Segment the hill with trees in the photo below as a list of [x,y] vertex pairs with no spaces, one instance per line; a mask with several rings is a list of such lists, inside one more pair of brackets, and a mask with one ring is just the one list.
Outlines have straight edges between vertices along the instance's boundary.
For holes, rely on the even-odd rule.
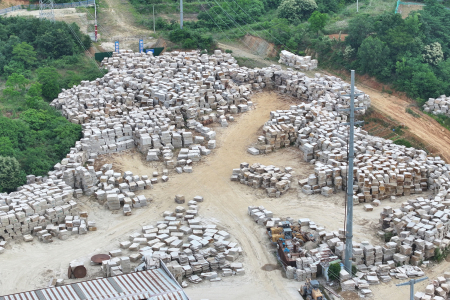
[[72,124],[57,111],[49,106],[48,102],[56,98],[62,88],[69,88],[85,79],[92,80],[102,75],[96,64],[89,60],[84,54],[84,49],[91,47],[91,39],[86,35],[82,34],[76,24],[67,24],[63,22],[52,23],[46,20],[40,20],[36,18],[0,17],[0,88],[0,157],[0,192],[9,192],[24,183],[26,174],[33,174],[39,176],[46,175],[48,171],[68,153],[70,149],[81,137],[81,125]]

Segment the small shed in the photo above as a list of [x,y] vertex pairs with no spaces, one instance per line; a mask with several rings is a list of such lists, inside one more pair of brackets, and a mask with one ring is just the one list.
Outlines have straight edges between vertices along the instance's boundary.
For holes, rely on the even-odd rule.
[[179,300],[190,300],[182,288],[169,272],[161,268],[157,269],[149,270],[122,275],[113,277],[91,280],[54,287],[2,296],[0,296],[0,300],[98,300],[140,300],[144,299],[151,300],[164,300],[168,299]]

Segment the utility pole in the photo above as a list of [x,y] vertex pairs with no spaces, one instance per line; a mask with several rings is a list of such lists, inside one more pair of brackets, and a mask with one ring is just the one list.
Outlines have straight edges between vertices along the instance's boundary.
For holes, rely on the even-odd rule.
[[183,29],[183,0],[180,0],[180,29]]
[[54,4],[53,0],[49,0],[49,3],[46,2],[46,0],[39,0],[39,10],[40,8],[39,17],[41,19],[47,19],[53,22],[55,21],[53,8],[54,10]]
[[410,281],[395,285],[397,286],[401,286],[410,285],[410,300],[414,300],[414,284],[425,280],[429,278],[427,277],[423,277],[425,278],[415,279],[411,279]]
[[153,7],[153,29],[155,33],[155,19],[154,8],[154,4]]
[[357,0],[357,12],[359,12],[359,0]]
[[95,16],[95,25],[94,23],[95,29],[95,42],[99,41],[98,40],[97,22],[97,9],[95,0],[94,0]]
[[[354,124],[355,126],[354,114],[355,110],[359,110],[364,108],[359,108],[355,109],[354,104],[354,98],[363,94],[355,94],[354,87],[355,75],[355,71],[351,69],[351,90],[350,95],[343,95],[350,97],[350,109],[344,109],[344,111],[349,111],[350,115],[350,123],[344,123],[344,125],[349,125],[349,141],[348,146],[349,150],[348,157],[347,185],[347,204],[346,225],[345,244],[346,246],[345,251],[344,266],[347,272],[349,272],[352,276],[352,256],[353,218],[353,179],[354,157]],[[362,122],[355,122],[358,124]]]

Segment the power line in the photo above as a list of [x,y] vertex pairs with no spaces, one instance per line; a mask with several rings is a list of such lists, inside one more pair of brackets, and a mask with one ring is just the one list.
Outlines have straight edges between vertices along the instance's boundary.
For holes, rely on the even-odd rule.
[[[249,45],[248,45],[243,41],[242,41],[245,46],[251,51],[253,51]],[[206,11],[206,12],[210,17],[216,25],[218,24],[213,20],[213,19],[210,14]],[[223,30],[222,31],[228,39],[228,41],[229,39],[231,43],[232,41],[228,36],[228,34],[227,36]],[[270,77],[271,82],[276,85],[276,82],[271,78]],[[225,22],[224,23],[230,28]],[[230,20],[234,22],[231,18]],[[218,16],[217,12],[216,15]],[[223,21],[222,18],[221,20]],[[235,23],[237,24],[236,21]],[[203,8],[203,5],[202,6]]]
[[[224,11],[226,15],[228,15],[230,20],[233,21],[240,29],[242,33],[242,27],[232,18],[231,17],[221,5],[220,6],[216,0],[214,0],[217,5]],[[251,28],[250,24],[249,24],[244,20],[243,22],[253,31],[255,35],[262,39],[263,39],[255,30]],[[287,47],[287,46],[283,44],[277,39],[279,42],[289,50],[292,52],[292,50]],[[230,7],[237,16],[237,13],[230,5]],[[248,15],[243,9],[239,6],[241,9],[242,10]],[[248,34],[248,31],[246,31],[244,32]],[[255,21],[253,18],[251,19],[254,21]],[[256,54],[258,55],[257,51]]]
[[[226,34],[223,30],[215,21],[207,11],[206,9],[205,11],[211,19],[215,24],[230,41],[231,43],[231,39]],[[203,4],[200,4],[202,7],[204,10]]]
[[[263,30],[267,32],[271,37],[275,39],[282,45],[286,47],[286,48],[292,52],[292,50],[290,49],[277,38],[270,33],[271,32],[266,29],[265,29],[261,26],[260,26]],[[257,23],[257,21],[251,17],[252,16],[248,14],[235,0],[233,0],[244,13],[248,16],[256,23]]]
[[[250,27],[249,26],[250,30],[251,30],[260,38],[262,39],[262,37],[257,34],[255,30],[254,30]],[[233,12],[237,15],[237,12],[233,9],[231,5],[230,4],[230,9],[234,11]],[[250,25],[246,22],[245,21],[245,20],[242,21],[246,24],[244,25]]]
[[71,31],[74,36],[77,40],[80,45],[84,50],[84,51],[89,53],[88,57],[91,59],[94,64],[103,75],[104,73],[103,69],[101,69],[95,61],[95,59],[91,56],[90,52],[86,49],[78,35],[76,33],[74,29],[68,24],[67,25]]

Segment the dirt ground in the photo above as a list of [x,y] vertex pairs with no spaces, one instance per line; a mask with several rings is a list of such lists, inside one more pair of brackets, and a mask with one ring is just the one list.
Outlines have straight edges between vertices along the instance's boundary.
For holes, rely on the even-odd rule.
[[422,10],[424,6],[419,4],[424,4],[422,3],[418,3],[419,5],[418,5],[400,4],[398,8],[398,13],[400,13],[401,14],[403,19],[405,19],[409,16],[410,12],[420,10]]
[[[255,141],[260,133],[262,124],[268,119],[270,110],[288,108],[291,102],[269,91],[252,96],[257,108],[239,116],[228,128],[216,128],[218,148],[194,167],[193,173],[171,174],[169,182],[156,184],[153,189],[140,192],[154,200],[147,208],[133,210],[133,216],[127,217],[107,210],[92,199],[82,198],[79,210],[88,212],[90,219],[96,221],[98,230],[83,236],[74,236],[64,241],[57,240],[51,244],[44,244],[37,241],[27,244],[23,243],[10,245],[1,257],[0,278],[0,294],[7,294],[19,291],[46,287],[52,277],[65,278],[69,262],[75,259],[81,259],[88,265],[89,259],[93,254],[104,253],[117,248],[119,242],[127,239],[128,235],[139,230],[140,226],[153,223],[160,219],[164,211],[173,210],[175,206],[174,194],[183,194],[189,199],[201,194],[206,200],[200,204],[199,215],[229,231],[233,239],[238,241],[244,252],[242,260],[247,274],[241,277],[226,277],[220,282],[204,282],[198,285],[191,285],[185,290],[192,299],[299,299],[297,289],[301,284],[284,278],[278,268],[263,268],[266,264],[277,265],[276,260],[263,228],[254,223],[247,214],[247,206],[252,205],[263,205],[277,216],[298,218],[307,217],[330,230],[335,231],[344,226],[344,193],[341,192],[328,198],[318,195],[308,196],[298,191],[295,182],[290,192],[279,198],[268,198],[263,190],[257,190],[229,180],[233,168],[237,168],[241,162],[269,164],[294,167],[296,179],[304,178],[313,171],[313,166],[302,161],[302,153],[295,147],[281,149],[268,155],[252,156],[246,152],[247,147]],[[156,163],[147,163],[139,153],[131,152],[101,158],[102,162],[110,162],[115,170],[128,170],[140,175],[150,175],[155,170],[161,170],[162,166]],[[364,212],[361,205],[354,208],[355,227],[355,240],[360,241],[366,240],[378,245],[382,241],[376,236],[378,220],[382,207],[375,207],[373,212]],[[382,295],[390,295],[389,299],[402,299],[400,289],[391,284],[383,285],[375,287],[375,299],[386,299]],[[99,276],[98,267],[88,267],[88,279]],[[386,202],[382,204],[398,208],[404,200],[400,199],[396,203]],[[388,294],[387,290],[398,293],[399,297],[392,298],[392,294]],[[448,263],[444,263],[438,267],[443,270]]]
[[341,41],[345,41],[345,40],[348,35],[349,34],[331,34],[327,36],[331,39],[339,40],[339,37]]
[[[75,8],[65,8],[63,9],[54,9],[55,20],[59,21],[63,21],[70,24],[74,22],[80,27],[80,31],[86,34],[88,30],[89,22],[87,18],[86,13],[81,13],[77,12]],[[39,17],[39,10],[34,10],[30,11],[24,10],[18,10],[11,12],[7,13],[6,16],[30,16]]]

